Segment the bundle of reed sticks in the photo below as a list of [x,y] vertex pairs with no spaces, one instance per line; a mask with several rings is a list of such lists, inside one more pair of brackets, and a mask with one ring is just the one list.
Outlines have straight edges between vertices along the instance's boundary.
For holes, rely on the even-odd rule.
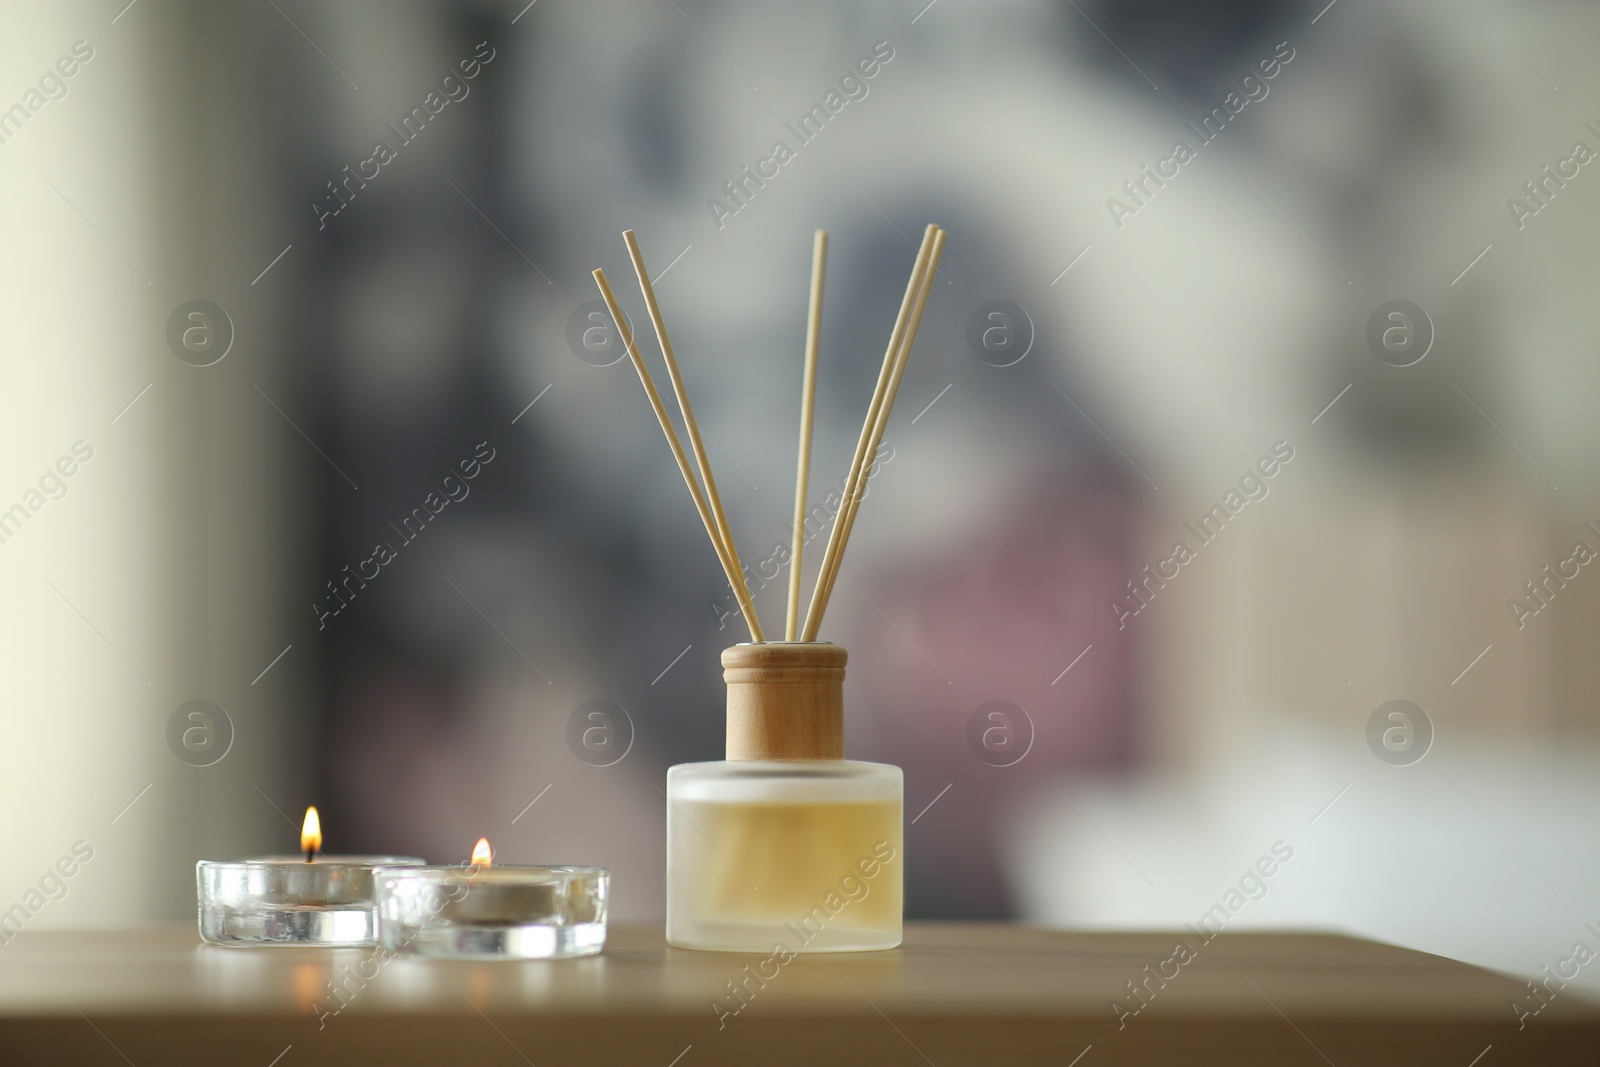
[[[917,254],[857,444],[803,625],[799,614],[802,556],[825,267],[828,237],[821,229],[815,234],[801,399],[800,437],[790,578],[784,640],[814,642],[835,584],[871,469],[870,459],[882,441],[936,275],[947,232],[930,223]],[[625,349],[637,373],[738,602],[753,642],[766,641],[680,370],[635,234],[629,229],[623,235],[659,345],[699,475],[697,479],[652,376],[641,355],[603,270],[592,272]]]

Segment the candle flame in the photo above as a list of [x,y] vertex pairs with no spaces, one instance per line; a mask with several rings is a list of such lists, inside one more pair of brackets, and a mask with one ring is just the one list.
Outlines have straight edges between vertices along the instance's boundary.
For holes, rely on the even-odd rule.
[[306,812],[301,833],[301,849],[306,855],[308,862],[316,851],[320,850],[322,843],[322,835],[319,816],[316,807],[310,806]]
[[489,843],[486,838],[480,838],[475,845],[471,854],[471,865],[487,867],[492,864],[493,852]]

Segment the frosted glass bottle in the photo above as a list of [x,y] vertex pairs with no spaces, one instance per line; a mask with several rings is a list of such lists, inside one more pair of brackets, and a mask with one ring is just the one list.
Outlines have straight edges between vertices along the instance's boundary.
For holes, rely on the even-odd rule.
[[828,643],[771,642],[734,646],[721,656],[728,690],[727,760],[670,767],[667,788],[667,941],[680,948],[771,953],[780,946],[796,953],[893,949],[901,942],[903,905],[903,775],[899,767],[843,759],[842,689],[846,651]]

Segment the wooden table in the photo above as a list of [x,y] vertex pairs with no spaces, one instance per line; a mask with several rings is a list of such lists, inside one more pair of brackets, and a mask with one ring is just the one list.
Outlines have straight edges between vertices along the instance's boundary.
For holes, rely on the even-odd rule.
[[[357,950],[237,950],[202,946],[191,927],[105,933],[24,933],[0,948],[0,1064],[241,1064],[249,1067],[413,1063],[704,1067],[711,1064],[1053,1065],[1057,1067],[1126,1065],[1499,1067],[1600,1064],[1600,1008],[1562,989],[1520,1030],[1517,1012],[1539,1006],[1522,981],[1438,957],[1350,938],[1319,934],[1226,933],[1203,945],[1193,934],[1058,932],[1013,926],[915,924],[897,952],[792,958],[687,952],[666,948],[660,928],[615,926],[605,955],[577,961],[509,963],[388,961]],[[1128,982],[1143,986],[1146,1004],[1139,1012]],[[742,1009],[726,984],[745,982]],[[1181,935],[1193,955],[1173,958]]]

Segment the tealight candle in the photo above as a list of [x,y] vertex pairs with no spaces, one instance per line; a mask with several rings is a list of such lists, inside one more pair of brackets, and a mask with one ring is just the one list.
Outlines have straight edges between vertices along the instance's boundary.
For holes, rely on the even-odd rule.
[[468,866],[383,867],[375,875],[381,945],[388,950],[426,957],[455,958],[555,959],[593,955],[603,950],[606,934],[609,871],[595,867],[494,865],[487,839],[480,839]]
[[290,946],[361,947],[376,944],[377,918],[372,871],[380,865],[422,864],[422,859],[394,856],[332,856],[320,854],[321,832],[317,811],[313,806],[307,810],[301,836],[302,856],[259,857],[237,862],[199,861],[196,866],[200,936],[206,943],[228,946]]

